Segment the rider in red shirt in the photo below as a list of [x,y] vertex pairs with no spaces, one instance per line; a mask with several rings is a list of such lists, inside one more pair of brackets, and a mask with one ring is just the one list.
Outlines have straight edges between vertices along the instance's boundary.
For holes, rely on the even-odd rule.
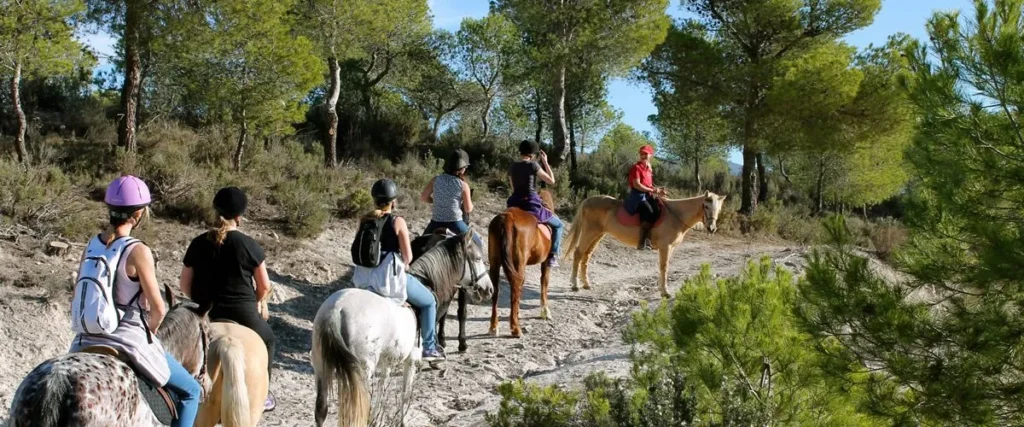
[[657,199],[666,195],[665,188],[653,186],[653,172],[650,162],[654,152],[653,147],[645,144],[639,151],[640,160],[630,169],[628,176],[628,183],[630,187],[630,193],[626,200],[625,209],[631,215],[639,213],[641,221],[641,232],[637,250],[653,249],[649,237],[651,228],[659,215],[659,206]]

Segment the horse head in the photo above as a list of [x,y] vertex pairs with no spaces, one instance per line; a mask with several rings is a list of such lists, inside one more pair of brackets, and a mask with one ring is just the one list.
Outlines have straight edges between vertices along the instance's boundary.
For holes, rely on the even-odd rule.
[[706,191],[702,208],[703,212],[703,221],[705,228],[709,233],[714,234],[717,230],[717,220],[726,199],[727,195],[718,195],[709,191]]
[[491,299],[494,291],[494,287],[492,282],[488,273],[488,268],[485,261],[487,255],[484,249],[474,238],[474,231],[471,225],[469,231],[456,237],[461,240],[465,261],[465,270],[462,278],[459,283],[459,287],[467,291],[474,303],[480,303]]
[[[208,307],[204,308],[193,302],[185,300],[177,303],[169,309],[157,331],[157,335],[167,351],[171,353],[196,379],[202,386],[204,397],[212,387],[209,377],[206,375],[210,337],[210,327],[208,315]],[[169,291],[165,291],[165,297],[170,293],[170,301],[174,302],[173,294]]]

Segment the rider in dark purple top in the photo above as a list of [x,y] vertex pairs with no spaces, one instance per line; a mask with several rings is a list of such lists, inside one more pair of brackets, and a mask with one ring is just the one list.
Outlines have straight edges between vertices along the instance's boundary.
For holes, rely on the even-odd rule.
[[[521,159],[510,166],[509,171],[510,182],[512,186],[512,196],[507,199],[507,207],[517,207],[535,216],[539,222],[548,224],[552,229],[552,247],[547,263],[553,267],[557,266],[557,256],[561,244],[563,223],[553,212],[544,207],[536,189],[536,182],[538,178],[550,185],[554,185],[554,175],[547,161],[547,157],[536,142],[528,140],[522,140],[519,149]],[[534,160],[535,156],[539,158],[539,163]]]

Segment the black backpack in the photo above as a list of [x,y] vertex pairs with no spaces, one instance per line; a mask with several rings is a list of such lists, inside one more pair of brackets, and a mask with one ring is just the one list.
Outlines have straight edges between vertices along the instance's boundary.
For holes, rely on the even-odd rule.
[[384,226],[389,223],[392,215],[388,214],[374,220],[365,220],[360,223],[354,240],[351,249],[351,254],[353,262],[357,265],[369,268],[375,268],[381,263],[381,253],[380,244]]

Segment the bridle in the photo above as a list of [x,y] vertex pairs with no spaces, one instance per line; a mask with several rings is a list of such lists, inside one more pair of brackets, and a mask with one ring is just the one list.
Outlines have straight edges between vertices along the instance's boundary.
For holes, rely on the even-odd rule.
[[[466,266],[468,266],[471,281],[466,285],[475,285],[488,274],[486,270],[478,272],[476,268],[475,263],[470,260],[468,255],[469,251],[468,245],[472,243],[472,235],[469,240],[463,239],[462,244],[462,248],[465,255],[463,278],[465,278]],[[464,289],[465,287],[460,279],[459,287]],[[470,231],[466,233],[473,233]]]

